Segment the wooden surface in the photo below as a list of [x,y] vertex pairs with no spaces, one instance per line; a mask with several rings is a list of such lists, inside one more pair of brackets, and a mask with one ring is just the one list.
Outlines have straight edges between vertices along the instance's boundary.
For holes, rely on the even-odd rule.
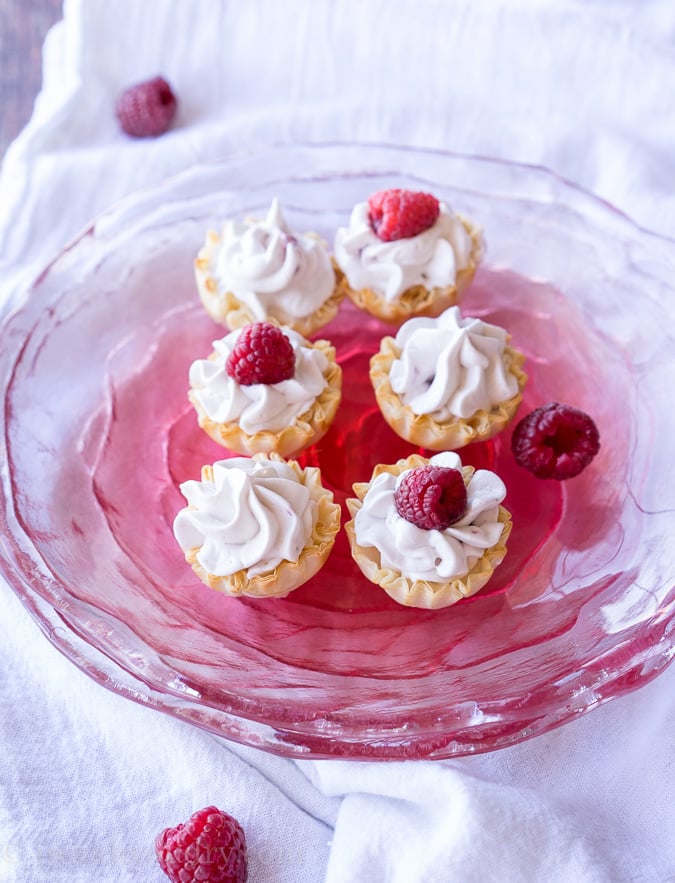
[[41,86],[41,47],[48,29],[62,17],[62,0],[0,0],[0,156],[4,155],[7,146],[26,124],[31,116],[34,100]]

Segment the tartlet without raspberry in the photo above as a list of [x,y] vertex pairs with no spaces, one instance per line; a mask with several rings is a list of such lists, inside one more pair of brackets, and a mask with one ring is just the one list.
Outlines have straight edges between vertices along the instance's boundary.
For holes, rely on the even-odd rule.
[[504,350],[504,362],[507,372],[515,378],[519,391],[510,398],[493,406],[490,410],[479,410],[469,417],[463,418],[454,416],[442,421],[437,420],[429,414],[417,414],[401,401],[401,397],[392,390],[390,379],[391,366],[401,353],[393,337],[385,336],[380,343],[380,351],[371,357],[369,374],[377,402],[384,419],[399,436],[412,444],[434,451],[455,450],[475,442],[486,441],[501,432],[512,421],[520,406],[528,376],[523,369],[525,358],[524,354],[507,343]]
[[221,231],[209,231],[194,263],[195,279],[201,302],[213,320],[233,330],[255,321],[268,320],[292,328],[307,338],[335,317],[346,290],[343,274],[329,254],[324,240],[314,232],[296,233],[286,224],[279,201],[275,198],[265,219],[248,218],[241,222],[226,221]]
[[[296,460],[286,460],[274,453],[255,455],[251,458],[234,458],[201,467],[201,482],[187,482],[180,486],[189,504],[178,513],[174,522],[174,533],[189,565],[204,584],[214,590],[233,597],[279,598],[284,597],[311,579],[324,565],[330,554],[341,523],[341,505],[335,502],[333,493],[322,485],[321,470],[317,467],[301,467]],[[239,555],[242,543],[235,534],[242,522],[250,528],[257,521],[257,531],[248,536],[257,556],[260,551],[259,539],[275,540],[266,551],[273,553],[274,561],[263,566],[259,559],[248,566],[232,565],[233,550]],[[286,543],[277,530],[279,525],[291,530],[293,519],[309,512],[311,519],[304,544],[294,556],[284,558],[280,548]],[[254,474],[253,482],[271,480],[256,499],[251,502],[236,495],[241,492],[242,460],[247,464],[246,472]],[[304,507],[302,513],[294,507],[292,496],[285,495],[284,487],[289,481],[278,481],[279,469],[266,468],[275,463],[293,477],[292,485],[303,488]],[[226,555],[227,569],[209,567],[203,557],[204,549],[214,550],[214,539],[205,535],[214,531],[218,534],[215,548],[230,547]],[[234,487],[218,483],[229,469],[240,474]],[[200,510],[199,500],[206,505],[207,511]],[[195,530],[200,537],[194,546]]]

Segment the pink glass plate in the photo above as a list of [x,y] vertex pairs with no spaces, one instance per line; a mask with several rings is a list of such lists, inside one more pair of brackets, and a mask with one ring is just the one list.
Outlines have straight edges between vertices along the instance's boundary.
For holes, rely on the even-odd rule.
[[[0,552],[3,573],[53,643],[101,684],[229,738],[289,756],[361,758],[444,758],[502,747],[542,732],[650,680],[673,656],[675,545],[672,534],[675,494],[672,477],[675,431],[668,390],[675,389],[673,244],[638,229],[617,211],[541,169],[429,151],[366,145],[283,146],[193,169],[159,187],[133,196],[101,217],[45,271],[30,292],[7,309],[0,332],[0,378],[2,389]],[[529,380],[521,413],[554,399],[588,410],[601,429],[602,451],[582,476],[563,484],[534,479],[511,460],[509,430],[492,442],[466,448],[465,460],[495,469],[506,481],[514,526],[507,557],[483,592],[453,607],[434,612],[401,608],[359,574],[342,533],[322,573],[284,600],[228,599],[199,584],[172,538],[171,523],[183,500],[176,486],[225,453],[200,432],[186,397],[187,368],[223,332],[204,314],[195,292],[191,262],[206,233],[230,216],[261,215],[276,194],[293,228],[316,231],[329,241],[355,202],[388,185],[430,190],[484,226],[488,247],[486,263],[462,301],[463,311],[505,326],[526,355]],[[373,466],[411,453],[380,418],[367,376],[368,358],[388,328],[346,305],[321,335],[335,342],[345,374],[343,405],[328,436],[301,459],[321,466],[325,482],[342,502],[356,480],[368,480]]]

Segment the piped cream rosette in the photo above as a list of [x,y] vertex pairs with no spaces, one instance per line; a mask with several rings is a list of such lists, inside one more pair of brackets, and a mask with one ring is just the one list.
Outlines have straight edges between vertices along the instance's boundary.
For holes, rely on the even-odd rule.
[[451,307],[438,318],[414,318],[403,324],[395,338],[388,335],[381,340],[379,351],[370,360],[370,377],[379,407],[385,420],[398,435],[413,444],[434,451],[458,449],[470,443],[487,440],[503,430],[513,418],[521,402],[527,376],[522,367],[526,357],[508,343],[509,337],[505,330],[477,319],[462,318],[458,307]]
[[318,572],[327,560],[340,526],[341,506],[333,501],[333,493],[322,486],[320,470],[315,467],[301,468],[295,460],[286,461],[274,454],[266,455],[259,454],[251,458],[233,458],[202,467],[201,481],[187,481],[180,486],[189,505],[179,512],[174,522],[174,534],[193,570],[208,587],[231,596],[283,597],[307,581]]
[[334,253],[338,268],[344,272],[344,285],[347,295],[357,307],[390,324],[398,324],[414,316],[437,316],[450,306],[457,303],[461,294],[471,284],[484,253],[483,232],[470,220],[442,204],[439,218],[431,228],[413,237],[387,242],[380,241],[370,225],[367,202],[354,207],[349,227],[340,229],[336,235]]
[[[501,503],[505,493],[501,480],[493,473],[463,465],[455,452],[445,452],[429,459],[414,454],[394,464],[376,466],[370,481],[353,485],[356,497],[346,500],[351,519],[345,526],[353,557],[366,578],[376,584],[401,605],[429,609],[437,609],[449,606],[474,594],[484,587],[506,554],[506,544],[512,529],[511,515]],[[426,531],[405,521],[395,510],[394,493],[398,480],[407,470],[431,463],[461,469],[467,491],[467,514],[445,531]],[[458,572],[432,578],[427,574],[425,578],[410,576],[408,569],[414,561],[422,562],[427,571],[452,556],[463,563]],[[380,549],[371,541],[379,536],[386,537],[387,549]],[[360,521],[367,518],[372,521],[363,530]]]
[[195,278],[201,301],[211,318],[232,330],[252,322],[272,320],[296,330],[304,336],[309,336],[335,317],[345,292],[344,276],[328,253],[326,243],[315,233],[292,233],[284,220],[278,200],[274,199],[266,217],[261,220],[249,218],[242,222],[226,221],[221,232],[210,231],[195,261]]
[[198,360],[190,367],[190,388],[188,396],[197,413],[200,427],[217,443],[240,454],[268,453],[273,451],[284,457],[292,456],[320,440],[332,424],[341,400],[342,372],[336,361],[335,347],[325,340],[307,341],[303,336],[289,328],[281,327],[295,350],[295,374],[293,378],[273,384],[259,384],[243,387],[227,374],[225,363],[236,342],[241,329],[237,329],[214,343],[214,350],[206,360]]

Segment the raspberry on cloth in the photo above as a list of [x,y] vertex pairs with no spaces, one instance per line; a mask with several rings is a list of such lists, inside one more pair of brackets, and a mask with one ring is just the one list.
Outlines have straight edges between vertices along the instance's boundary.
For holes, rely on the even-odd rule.
[[173,121],[177,107],[177,100],[168,82],[161,75],[129,87],[120,95],[115,108],[117,118],[123,131],[129,135],[137,138],[156,137],[166,132]]
[[236,818],[212,805],[194,813],[187,822],[164,830],[156,838],[155,851],[160,866],[172,883],[236,883],[246,883],[248,876],[248,867],[245,832]]

